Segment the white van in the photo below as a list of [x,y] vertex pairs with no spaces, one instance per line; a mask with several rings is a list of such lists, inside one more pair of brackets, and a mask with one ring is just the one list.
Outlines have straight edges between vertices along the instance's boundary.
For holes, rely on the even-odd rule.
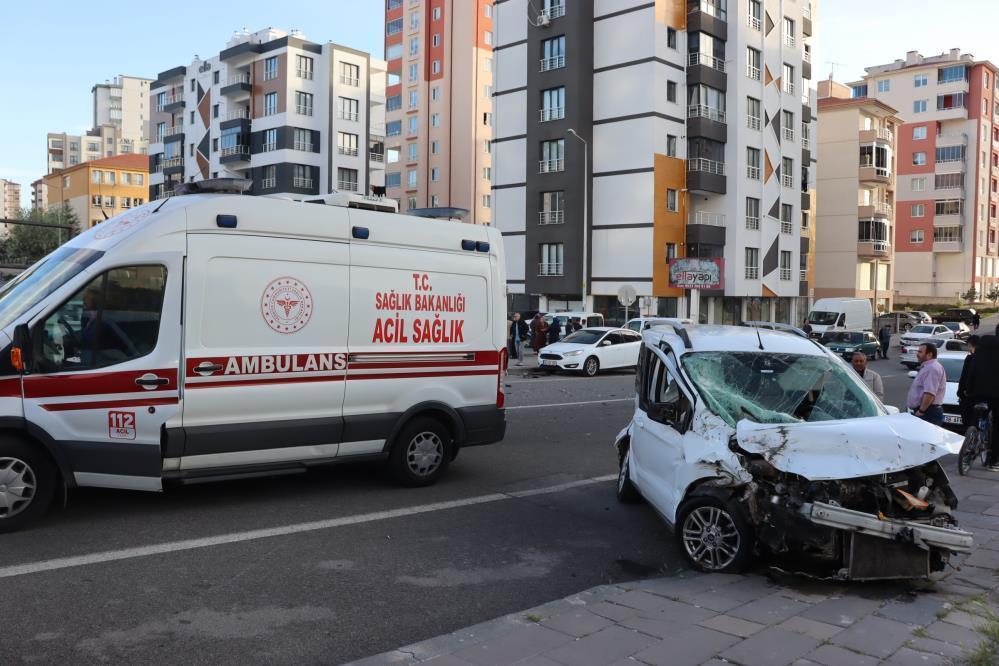
[[811,338],[819,338],[823,333],[837,331],[868,331],[872,329],[873,310],[869,300],[861,298],[825,298],[816,300],[807,318],[812,329]]
[[550,327],[556,321],[560,328],[564,331],[566,321],[578,320],[582,327],[603,327],[605,322],[603,315],[599,313],[589,312],[556,312],[544,314],[543,318]]
[[89,486],[159,491],[168,480],[180,483],[301,471],[312,465],[360,460],[384,460],[401,483],[419,486],[435,482],[462,447],[500,442],[505,432],[503,382],[506,359],[504,268],[500,233],[490,227],[433,221],[342,205],[317,205],[276,198],[198,193],[156,201],[111,218],[68,242],[0,288],[0,533],[37,519],[61,487]]

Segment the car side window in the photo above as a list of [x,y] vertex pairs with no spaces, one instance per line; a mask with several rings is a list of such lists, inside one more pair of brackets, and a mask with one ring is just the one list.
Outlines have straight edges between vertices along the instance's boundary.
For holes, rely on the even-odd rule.
[[156,348],[166,281],[166,269],[162,266],[138,266],[112,269],[92,280],[45,318],[33,331],[33,358],[35,371],[44,373],[94,369],[129,361],[150,354]]
[[609,341],[611,345],[615,345],[619,344],[623,341],[621,333],[615,332],[609,332],[601,343],[602,345],[605,341]]
[[623,342],[630,343],[641,342],[642,336],[635,332],[628,331],[623,333]]

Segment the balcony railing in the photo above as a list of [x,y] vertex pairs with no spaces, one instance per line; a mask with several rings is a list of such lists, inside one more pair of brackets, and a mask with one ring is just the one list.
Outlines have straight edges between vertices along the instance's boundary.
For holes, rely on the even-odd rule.
[[183,133],[183,125],[176,125],[174,126],[165,128],[162,134],[163,137],[171,136]]
[[174,157],[176,158],[163,159],[160,164],[163,169],[167,168],[183,166],[183,157]]
[[314,78],[314,74],[313,70],[309,69],[301,68],[296,68],[296,73],[297,77],[303,79],[307,80],[311,80]]
[[745,279],[754,280],[759,279],[759,270],[758,266],[745,266]]
[[556,108],[545,108],[540,110],[540,122],[547,122],[562,119],[565,117],[565,111],[564,107],[558,107]]
[[345,191],[356,192],[358,187],[357,181],[345,181],[337,180],[337,186],[338,190]]
[[747,178],[754,180],[760,180],[761,175],[761,171],[760,167],[751,166],[747,166]]
[[811,143],[810,138],[806,135],[803,134],[801,139],[802,147],[805,149],[810,149],[811,145]]
[[788,268],[780,268],[780,280],[787,281],[791,280],[792,273],[792,269]]
[[704,158],[693,158],[688,161],[688,172],[703,172],[711,174],[725,176],[725,163]]
[[313,178],[298,177],[293,177],[293,187],[300,188],[313,188]]
[[[338,146],[338,152],[340,155],[353,156],[358,156],[358,148],[354,147],[342,146]],[[300,148],[296,148],[296,150],[301,150]],[[310,146],[311,151],[311,143]]]
[[707,53],[699,52],[688,53],[688,66],[705,65],[723,73],[726,71],[725,66],[725,61]]
[[783,139],[794,142],[795,137],[795,133],[793,128],[787,127],[783,127]]
[[232,156],[249,156],[249,147],[245,145],[237,145],[235,146],[225,147],[221,149],[221,157]]
[[538,276],[560,276],[564,275],[564,267],[563,263],[540,262]]
[[812,17],[812,9],[810,3],[805,3],[802,9],[802,13],[803,17],[811,19]]
[[343,120],[354,121],[359,121],[359,112],[339,111],[338,114],[338,118]]
[[791,235],[793,232],[793,226],[790,220],[781,220],[781,233]]
[[726,115],[724,111],[705,105],[688,105],[687,118],[705,118],[722,123],[726,123]]
[[247,119],[249,116],[248,112],[244,107],[239,109],[231,110],[227,112],[224,119],[228,121],[230,120]]
[[251,78],[249,74],[239,74],[228,77],[224,86],[228,86],[242,84],[251,84]]
[[747,66],[747,77],[753,80],[761,80],[761,71],[759,67],[752,66]]
[[551,6],[542,10],[542,15],[549,20],[552,20],[561,17],[565,15],[565,5],[560,3]]
[[565,65],[565,55],[552,56],[554,57],[542,58],[540,61],[540,72],[549,71],[554,69],[563,68]]
[[714,213],[703,211],[694,211],[689,214],[688,219],[688,224],[710,225],[712,226],[725,227],[726,219],[724,214]]
[[803,53],[802,57],[804,62],[811,63],[811,54],[810,50],[804,50]]
[[352,77],[341,75],[340,78],[340,83],[344,85],[355,87],[359,87],[360,79],[356,77]]
[[551,211],[539,211],[539,225],[564,224],[564,211],[558,210]]
[[788,34],[784,34],[784,44],[789,47],[793,48],[796,44],[796,40],[794,35]]
[[760,225],[760,218],[757,216],[748,216],[747,214],[746,218],[746,229],[751,230],[758,230]]
[[156,196],[156,200],[160,200],[164,199],[169,198],[175,195],[174,190],[166,190],[161,192]]
[[761,31],[762,24],[760,19],[751,15],[747,15],[747,25],[752,29],[759,31]]
[[789,174],[782,174],[782,183],[785,188],[793,188],[793,175]]
[[371,151],[373,152],[369,152],[369,157],[370,161],[379,163],[383,163],[385,161],[385,157],[384,153],[380,153]]
[[267,142],[262,144],[261,152],[269,152],[277,150],[277,142]]
[[867,204],[862,204],[872,208],[874,213],[887,217],[891,217],[893,208],[891,204],[881,201],[877,201]]
[[313,143],[304,141],[293,141],[293,149],[297,151],[313,152]]
[[547,160],[539,160],[539,173],[547,173],[560,172],[564,171],[564,159],[551,159]]
[[695,3],[691,8],[690,13],[696,11],[700,11],[711,16],[718,18],[719,20],[727,22],[727,12],[723,7],[719,7],[716,2],[712,2],[711,0],[700,0],[700,3]]
[[784,81],[782,85],[784,93],[791,95],[795,94],[795,85],[793,81]]
[[261,185],[263,189],[268,189],[276,187],[276,178],[265,178],[261,180]]
[[802,282],[806,282],[808,278],[807,277],[807,269],[800,269],[799,272],[799,280]]
[[313,106],[309,105],[296,104],[296,113],[300,115],[309,116],[313,116]]
[[760,117],[748,115],[747,118],[747,128],[755,130],[760,130],[761,126],[761,121]]

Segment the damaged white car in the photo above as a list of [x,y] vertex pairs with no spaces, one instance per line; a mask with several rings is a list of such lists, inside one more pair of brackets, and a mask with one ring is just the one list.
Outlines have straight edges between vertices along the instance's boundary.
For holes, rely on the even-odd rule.
[[972,534],[958,529],[952,514],[958,503],[938,459],[959,450],[961,437],[881,404],[848,365],[813,341],[780,332],[724,326],[654,327],[644,332],[636,381],[637,400],[634,418],[615,440],[620,466],[617,493],[622,502],[644,498],[673,526],[680,550],[697,570],[732,573],[744,569],[756,555],[768,559],[774,565],[816,575],[860,580],[923,577],[944,567],[951,554],[971,551]]

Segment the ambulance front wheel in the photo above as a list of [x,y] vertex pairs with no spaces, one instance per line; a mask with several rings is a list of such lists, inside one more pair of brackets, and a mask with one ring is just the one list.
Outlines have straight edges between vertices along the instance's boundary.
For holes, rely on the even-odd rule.
[[0,438],[0,533],[12,532],[38,520],[44,515],[54,495],[57,476],[55,468],[46,455],[40,448],[15,438],[4,436]]
[[415,419],[403,427],[396,439],[389,460],[390,471],[397,481],[408,486],[426,486],[435,483],[444,472],[453,457],[451,450],[453,446],[451,434],[445,426],[435,419],[425,417]]

